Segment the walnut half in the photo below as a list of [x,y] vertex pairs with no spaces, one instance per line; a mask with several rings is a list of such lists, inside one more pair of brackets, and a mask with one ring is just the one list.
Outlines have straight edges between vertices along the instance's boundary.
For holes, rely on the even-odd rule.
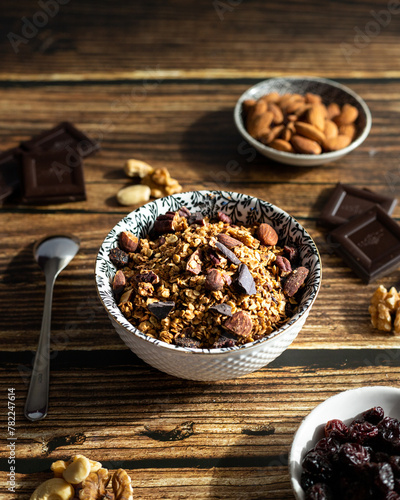
[[110,478],[109,473],[107,469],[102,468],[95,472],[91,472],[82,484],[82,488],[79,492],[79,500],[102,500],[106,494],[106,488],[109,482]]
[[133,492],[131,484],[131,478],[124,469],[118,469],[114,474],[112,480],[112,485],[115,496],[115,500],[133,500]]

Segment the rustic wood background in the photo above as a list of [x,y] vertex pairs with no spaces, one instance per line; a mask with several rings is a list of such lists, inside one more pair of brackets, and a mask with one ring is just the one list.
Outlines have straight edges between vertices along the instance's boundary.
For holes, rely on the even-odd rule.
[[[135,498],[146,499],[293,499],[287,465],[291,439],[302,418],[316,405],[337,392],[365,385],[399,385],[400,357],[397,337],[372,330],[367,309],[376,284],[364,285],[330,250],[316,221],[331,190],[338,181],[396,196],[400,194],[400,44],[400,10],[388,12],[396,2],[290,0],[285,3],[256,0],[144,1],[117,3],[96,0],[66,1],[45,24],[38,2],[4,0],[0,17],[0,134],[2,151],[63,120],[69,120],[101,142],[102,151],[84,162],[88,198],[86,202],[30,207],[7,202],[1,209],[0,289],[1,361],[1,428],[6,431],[7,388],[14,387],[17,397],[17,493],[7,492],[8,449],[3,439],[0,458],[0,498],[26,499],[39,483],[50,477],[50,463],[80,452],[112,469],[124,466],[132,476]],[[115,193],[128,182],[121,169],[127,158],[140,158],[157,167],[165,165],[187,190],[220,187],[261,197],[291,213],[309,230],[320,250],[323,262],[323,286],[303,331],[287,351],[268,367],[237,380],[209,383],[178,380],[151,368],[127,350],[111,326],[95,294],[93,270],[96,253],[107,232],[128,210],[116,204]],[[350,86],[365,99],[373,114],[373,129],[364,144],[343,160],[318,168],[283,167],[252,152],[237,133],[232,118],[234,103],[245,89],[264,78],[285,75],[312,75],[329,77]],[[53,313],[53,350],[49,417],[37,424],[28,423],[22,415],[29,373],[40,329],[44,291],[44,279],[31,254],[34,240],[61,229],[76,234],[82,241],[81,251],[55,283]],[[235,159],[244,168],[240,174],[226,178],[226,164]],[[381,281],[386,287],[400,283],[400,271],[395,271]],[[43,22],[37,33],[27,31],[27,20]],[[393,216],[399,219],[399,206]]]

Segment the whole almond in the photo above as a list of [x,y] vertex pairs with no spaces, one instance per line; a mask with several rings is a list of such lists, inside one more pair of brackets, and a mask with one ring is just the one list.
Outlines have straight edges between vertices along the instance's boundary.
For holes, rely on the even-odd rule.
[[279,137],[279,136],[283,131],[285,127],[284,124],[273,127],[270,132],[266,134],[259,137],[260,142],[267,145],[275,139]]
[[339,115],[334,118],[335,123],[339,126],[354,123],[358,116],[358,109],[355,107],[351,105],[346,103],[347,104],[344,104]]
[[294,122],[298,120],[298,116],[297,115],[293,113],[293,114],[286,115],[288,116],[286,117],[288,122]]
[[307,115],[306,114],[307,119],[306,121],[320,130],[323,131],[325,127],[325,122],[326,114],[327,114],[325,106],[321,104],[315,104],[308,110]]
[[285,141],[289,142],[293,134],[293,133],[287,126],[283,131],[280,137],[282,139]]
[[118,203],[122,205],[127,206],[146,203],[150,199],[151,191],[150,187],[142,184],[137,184],[139,185],[134,185],[123,188],[117,193],[117,199]]
[[321,96],[313,93],[306,93],[305,96],[305,102],[308,103],[315,104],[322,103],[322,99]]
[[327,107],[327,117],[330,121],[331,120],[337,116],[340,115],[341,111],[339,106],[338,104],[333,102],[334,103],[330,103]]
[[259,99],[256,102],[248,111],[247,118],[247,122],[252,120],[257,116],[261,115],[267,111],[267,103],[264,101]]
[[279,138],[272,141],[267,145],[272,148],[280,151],[293,153],[294,151],[292,145],[287,141]]
[[288,93],[284,93],[286,94],[281,95],[279,100],[278,103],[281,108],[284,108],[290,100],[291,99],[293,94]]
[[254,99],[247,99],[242,102],[242,109],[245,114],[247,114],[252,107],[256,105],[256,100]]
[[289,122],[286,127],[286,128],[292,132],[293,135],[295,132],[295,127],[294,122]]
[[311,110],[312,104],[303,104],[301,107],[296,110],[294,114],[298,117],[301,118],[303,118],[303,116],[310,108]]
[[339,133],[337,125],[332,121],[331,120],[327,120],[326,119],[324,132],[326,139],[329,139],[337,136]]
[[278,102],[281,97],[279,93],[277,92],[272,92],[260,98],[261,99],[268,103],[269,102]]
[[340,134],[336,137],[330,138],[332,139],[327,139],[324,143],[324,149],[329,152],[332,151],[336,151],[344,148],[348,146],[351,142],[351,140],[349,136]]
[[346,135],[350,137],[351,141],[355,138],[357,129],[354,123],[350,123],[352,124],[341,125],[339,128],[339,133],[343,135]]
[[275,125],[281,124],[283,122],[284,118],[283,113],[280,107],[276,104],[272,102],[268,102],[268,109],[273,115],[273,120]]
[[272,112],[267,111],[267,112],[249,119],[247,123],[247,129],[250,135],[256,139],[263,135],[268,133],[270,129],[270,126],[274,117]]
[[128,231],[124,231],[120,233],[119,238],[119,244],[122,250],[123,250],[129,253],[130,252],[135,252],[138,246],[139,240],[139,238],[132,233]]
[[289,114],[295,113],[296,111],[297,110],[304,106],[304,98],[300,99],[290,100],[285,109],[285,111],[288,115]]
[[258,238],[263,245],[268,246],[273,246],[277,244],[278,240],[278,236],[276,232],[273,227],[266,223],[262,223],[259,227],[257,232]]
[[314,126],[310,124],[303,122],[298,121],[294,123],[295,127],[296,133],[304,137],[306,137],[315,141],[319,143],[320,144],[322,144],[325,139],[325,136],[323,132],[322,132]]
[[320,145],[315,141],[296,134],[291,137],[291,142],[294,148],[298,153],[307,154],[312,154],[316,155],[321,153],[322,149]]

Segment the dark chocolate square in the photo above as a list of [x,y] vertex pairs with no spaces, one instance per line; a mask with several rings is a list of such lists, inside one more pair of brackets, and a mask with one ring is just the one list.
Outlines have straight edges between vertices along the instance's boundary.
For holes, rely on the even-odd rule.
[[389,273],[400,265],[400,225],[393,219],[379,206],[375,206],[361,215],[354,218],[347,223],[333,230],[328,237],[333,249],[356,273],[365,283],[369,283]]
[[329,228],[333,228],[347,222],[352,218],[361,214],[375,205],[379,205],[390,215],[393,211],[397,203],[397,199],[367,190],[358,188],[344,184],[338,183],[323,210],[318,223]]
[[12,148],[0,154],[0,203],[2,202],[18,191],[20,185],[21,173],[21,149],[17,148]]
[[82,164],[82,159],[78,152],[73,150],[68,153],[65,150],[56,152],[44,152],[39,154],[37,151],[33,154],[26,153],[22,155],[23,160],[23,181],[22,198],[23,202],[30,204],[49,204],[85,200],[86,196]]
[[86,157],[100,149],[99,143],[93,141],[69,122],[62,122],[53,128],[42,133],[27,141],[21,143],[22,148],[30,152],[36,150],[41,152],[52,151],[64,151],[69,152],[72,150],[76,150],[82,157]]

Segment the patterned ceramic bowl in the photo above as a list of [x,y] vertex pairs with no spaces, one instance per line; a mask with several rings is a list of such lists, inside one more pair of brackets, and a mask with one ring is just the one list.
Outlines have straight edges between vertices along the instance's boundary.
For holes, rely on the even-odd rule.
[[[243,137],[261,154],[278,162],[295,166],[306,167],[315,166],[338,160],[358,147],[367,137],[371,128],[372,120],[370,110],[362,98],[349,88],[334,81],[322,78],[308,77],[286,77],[284,78],[272,78],[258,83],[244,92],[237,102],[234,111],[234,118],[236,126]],[[308,92],[321,95],[324,103],[335,102],[341,106],[346,103],[353,105],[358,109],[359,115],[356,123],[358,130],[358,135],[349,146],[340,150],[314,155],[282,152],[267,146],[253,138],[247,131],[244,125],[242,109],[242,102],[247,99],[257,99],[271,92],[286,93],[298,93],[303,95]]]
[[[219,191],[194,191],[166,197],[149,203],[127,215],[110,232],[105,239],[98,253],[95,270],[96,283],[99,297],[114,327],[122,339],[130,349],[147,363],[160,370],[180,378],[209,381],[234,378],[255,371],[271,362],[289,346],[302,328],[319,291],[321,280],[321,263],[318,251],[312,239],[300,224],[284,211],[265,201],[243,194]],[[109,251],[117,246],[118,236],[121,231],[130,231],[140,237],[144,237],[152,227],[157,216],[171,210],[173,211],[184,205],[191,211],[199,211],[205,216],[216,217],[218,211],[222,211],[230,216],[234,222],[248,223],[267,222],[273,226],[279,235],[279,244],[296,245],[299,249],[301,265],[307,267],[310,271],[304,287],[297,313],[280,328],[269,335],[269,337],[239,346],[228,348],[205,349],[178,347],[150,337],[136,329],[121,313],[114,299],[111,283],[116,270],[109,258]]]
[[289,458],[289,468],[292,485],[296,500],[305,500],[305,493],[300,484],[302,468],[301,464],[305,455],[324,435],[323,429],[328,420],[337,419],[343,420],[347,425],[351,422],[359,415],[365,411],[375,406],[381,406],[385,412],[385,416],[389,416],[393,418],[400,419],[400,388],[387,386],[368,386],[341,392],[329,398],[320,404],[310,412],[308,416],[303,420],[294,437]]

